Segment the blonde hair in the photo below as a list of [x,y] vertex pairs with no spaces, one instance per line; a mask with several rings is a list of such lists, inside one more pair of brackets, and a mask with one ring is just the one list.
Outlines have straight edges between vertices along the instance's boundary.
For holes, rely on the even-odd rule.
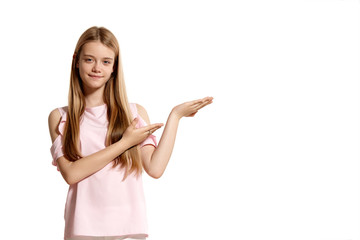
[[[115,54],[114,70],[110,78],[105,85],[104,94],[104,101],[107,106],[107,117],[109,122],[106,140],[106,147],[120,140],[127,127],[131,124],[132,116],[127,97],[122,66],[120,55],[120,49],[116,38],[109,30],[103,27],[91,27],[84,32],[80,37],[76,46],[72,63],[68,101],[68,109],[67,118],[64,131],[64,156],[71,161],[75,161],[82,157],[79,150],[80,143],[79,132],[80,119],[85,110],[85,102],[83,88],[78,68],[76,66],[79,60],[79,56],[84,45],[89,42],[98,41],[113,50]],[[130,173],[135,171],[137,175],[141,174],[143,169],[140,157],[138,145],[126,150],[126,151],[115,159],[113,167],[119,165],[125,169],[124,181]]]

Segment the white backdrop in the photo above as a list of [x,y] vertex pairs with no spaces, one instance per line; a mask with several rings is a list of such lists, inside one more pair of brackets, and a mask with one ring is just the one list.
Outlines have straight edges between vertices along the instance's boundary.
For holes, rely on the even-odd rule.
[[[1,86],[1,192],[0,216],[2,224],[1,239],[62,240],[64,224],[63,215],[68,185],[51,164],[50,145],[47,118],[52,109],[66,105],[72,55],[77,41],[82,32],[92,26],[104,26],[112,31],[119,40],[129,100],[141,104],[146,108],[152,122],[165,122],[172,107],[182,102],[213,95],[214,103],[200,111],[195,117],[181,120],[173,156],[163,176],[157,180],[144,176],[150,233],[149,240],[209,239],[284,240],[360,240],[359,181],[359,0],[305,0],[201,1],[197,0],[169,1],[24,1],[0,2],[1,36],[0,40]],[[162,131],[155,133],[159,140]]]

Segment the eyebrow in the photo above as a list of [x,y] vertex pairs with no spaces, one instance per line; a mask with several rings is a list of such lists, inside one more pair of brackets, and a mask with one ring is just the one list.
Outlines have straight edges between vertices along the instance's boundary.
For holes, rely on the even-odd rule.
[[[86,56],[94,58],[96,58],[92,55],[88,54],[84,54],[84,56]],[[107,59],[112,60],[114,59],[109,57],[105,57],[101,59]]]

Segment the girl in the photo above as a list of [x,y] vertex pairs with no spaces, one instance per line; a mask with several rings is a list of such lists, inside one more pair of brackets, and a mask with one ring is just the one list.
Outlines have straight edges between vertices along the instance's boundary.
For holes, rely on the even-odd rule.
[[78,40],[72,62],[68,106],[53,110],[49,116],[49,128],[52,141],[51,152],[53,159],[52,164],[56,166],[69,186],[65,209],[65,240],[86,240],[101,239],[106,240],[133,239],[145,239],[148,235],[145,204],[141,175],[143,168],[148,175],[154,178],[159,178],[164,172],[169,160],[173,149],[179,121],[182,117],[193,117],[198,110],[211,103],[213,98],[209,97],[184,103],[174,107],[169,116],[161,138],[158,145],[152,133],[164,125],[159,123],[150,124],[146,110],[138,104],[129,104],[126,94],[119,45],[114,35],[108,30],[104,28],[92,27],[85,31]]

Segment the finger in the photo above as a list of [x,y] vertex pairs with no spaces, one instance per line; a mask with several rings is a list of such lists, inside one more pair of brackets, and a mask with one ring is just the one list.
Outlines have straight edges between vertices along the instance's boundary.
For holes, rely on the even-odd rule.
[[203,99],[196,99],[198,100],[194,100],[190,102],[192,106],[193,105],[200,104],[203,102]]
[[200,106],[210,104],[208,103],[212,103],[212,99],[206,99],[202,100],[202,101],[197,103],[196,106]]
[[213,97],[206,97],[204,98],[195,100],[191,102],[193,104],[191,105],[196,105],[201,104],[205,102],[212,101],[213,99]]
[[161,123],[157,123],[149,125],[148,125],[144,127],[142,127],[142,131],[143,130],[146,132],[150,130],[153,131],[151,130],[156,130],[162,127],[164,125]]
[[134,118],[132,122],[131,123],[131,124],[134,128],[138,122],[138,118]]
[[154,133],[154,132],[160,128],[161,128],[161,126],[157,126],[159,127],[153,128],[145,132],[148,136],[149,136]]
[[151,130],[149,131],[152,133],[156,131],[162,127],[160,126],[155,128],[154,128]]
[[158,125],[154,126],[150,129],[148,130],[152,132],[153,132],[159,129],[164,125],[162,124],[156,124]]
[[195,107],[196,112],[197,111],[206,106],[212,103],[212,101],[207,101],[203,103],[196,106]]
[[213,100],[213,97],[206,97],[202,99],[202,102],[208,102]]
[[159,130],[157,129],[153,129],[155,130],[150,130],[147,132],[148,136],[152,135],[156,130]]

